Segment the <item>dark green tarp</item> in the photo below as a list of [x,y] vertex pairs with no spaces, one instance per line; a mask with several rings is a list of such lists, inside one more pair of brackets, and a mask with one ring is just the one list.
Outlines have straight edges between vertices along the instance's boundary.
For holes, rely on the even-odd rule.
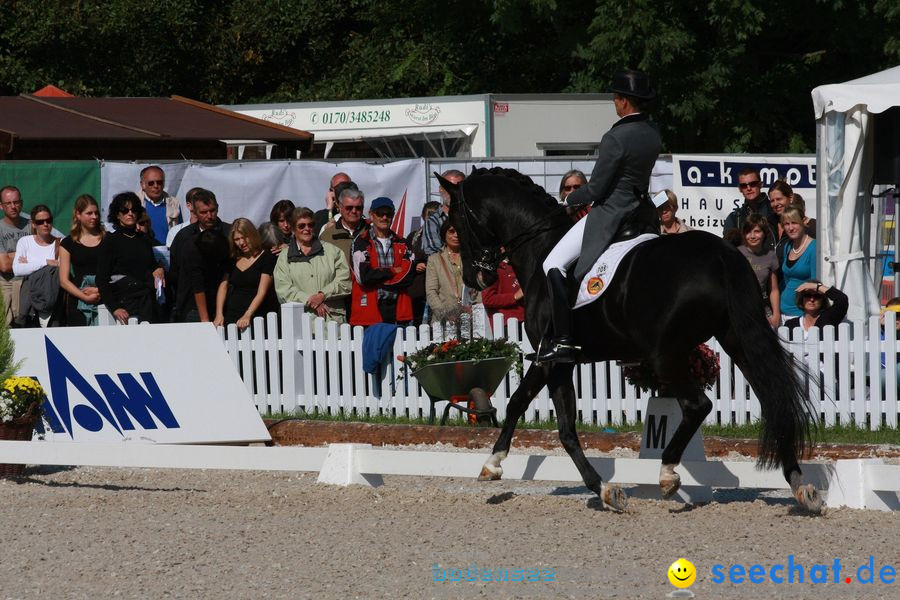
[[64,234],[68,234],[71,224],[72,209],[76,198],[82,194],[89,194],[100,202],[100,164],[96,161],[0,161],[0,186],[13,185],[20,189],[24,205],[22,214],[28,214],[36,204],[45,204],[51,208],[54,216],[54,227]]

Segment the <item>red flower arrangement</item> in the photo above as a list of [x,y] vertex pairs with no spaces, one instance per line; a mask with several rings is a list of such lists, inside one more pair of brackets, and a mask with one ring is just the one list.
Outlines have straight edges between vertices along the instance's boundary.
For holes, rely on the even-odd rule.
[[[705,344],[701,344],[688,354],[689,365],[691,373],[698,383],[705,389],[709,390],[715,385],[720,371],[720,361],[715,352]],[[658,391],[666,382],[660,382],[656,374],[646,360],[636,365],[628,365],[623,368],[623,373],[627,381],[634,386],[646,391]]]

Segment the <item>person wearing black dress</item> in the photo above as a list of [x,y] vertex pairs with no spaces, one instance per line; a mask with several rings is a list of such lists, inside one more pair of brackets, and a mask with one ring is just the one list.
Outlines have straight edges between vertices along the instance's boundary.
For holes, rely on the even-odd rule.
[[277,258],[274,254],[263,249],[259,233],[249,219],[239,218],[232,225],[229,237],[229,246],[231,255],[234,261],[222,279],[217,291],[216,302],[216,316],[214,323],[218,326],[235,323],[240,330],[245,330],[256,316],[263,316],[270,312],[278,312],[278,303],[274,293],[273,274]]
[[66,324],[71,325],[97,325],[97,306],[101,299],[99,290],[96,284],[96,277],[101,243],[105,235],[105,230],[100,220],[99,205],[92,196],[85,194],[78,197],[75,202],[70,235],[61,240],[59,252],[59,274],[60,286],[68,295],[66,306]]
[[160,322],[160,313],[158,299],[165,284],[165,275],[163,267],[154,256],[151,239],[136,229],[136,222],[141,210],[140,199],[133,192],[124,192],[114,196],[110,206],[108,221],[116,226],[116,231],[107,235],[100,244],[96,283],[103,302],[119,323],[126,324],[130,317],[137,317],[139,321]]

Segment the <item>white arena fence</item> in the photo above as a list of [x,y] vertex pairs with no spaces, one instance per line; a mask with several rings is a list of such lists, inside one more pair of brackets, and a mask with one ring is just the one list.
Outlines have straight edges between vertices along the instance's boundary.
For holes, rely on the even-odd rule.
[[[280,313],[256,318],[250,328],[240,333],[233,324],[218,331],[229,354],[261,414],[312,412],[419,417],[428,416],[432,402],[396,357],[457,335],[455,331],[444,331],[440,325],[413,327],[398,330],[390,360],[376,377],[362,371],[363,328],[341,325],[304,313],[302,304],[283,304]],[[843,323],[838,327],[812,328],[804,341],[802,329],[778,331],[788,349],[819,378],[809,385],[810,396],[826,425],[854,423],[865,428],[898,427],[897,369],[898,349],[894,313],[888,311],[883,341],[878,316],[866,322]],[[640,422],[649,395],[626,382],[620,365],[612,361],[578,365],[574,378],[579,421],[602,425]],[[714,339],[708,343],[719,356],[722,369],[717,384],[707,394],[713,405],[707,424],[750,424],[761,416],[759,402],[743,376]],[[489,323],[482,309],[474,311],[471,328],[476,336],[504,337],[518,344],[525,354],[533,350],[515,319],[505,325],[499,314]],[[526,410],[526,421],[552,419],[553,404],[545,387]],[[511,371],[492,397],[500,419],[504,418],[508,401],[520,378]],[[101,308],[101,323],[112,324],[111,315]]]

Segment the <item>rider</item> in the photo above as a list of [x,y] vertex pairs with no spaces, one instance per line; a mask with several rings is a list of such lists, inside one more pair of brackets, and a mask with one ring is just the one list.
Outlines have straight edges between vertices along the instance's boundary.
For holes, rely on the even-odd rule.
[[640,71],[626,70],[615,75],[610,90],[613,94],[616,113],[620,118],[601,139],[598,158],[588,184],[573,191],[564,201],[571,207],[593,203],[593,210],[572,227],[551,251],[543,263],[551,298],[553,334],[550,344],[542,343],[537,363],[574,362],[578,347],[574,345],[571,335],[571,304],[567,296],[566,271],[577,259],[574,275],[580,282],[612,240],[626,215],[639,206],[639,198],[648,191],[650,176],[661,147],[660,135],[657,128],[641,110],[655,97],[648,75]]

